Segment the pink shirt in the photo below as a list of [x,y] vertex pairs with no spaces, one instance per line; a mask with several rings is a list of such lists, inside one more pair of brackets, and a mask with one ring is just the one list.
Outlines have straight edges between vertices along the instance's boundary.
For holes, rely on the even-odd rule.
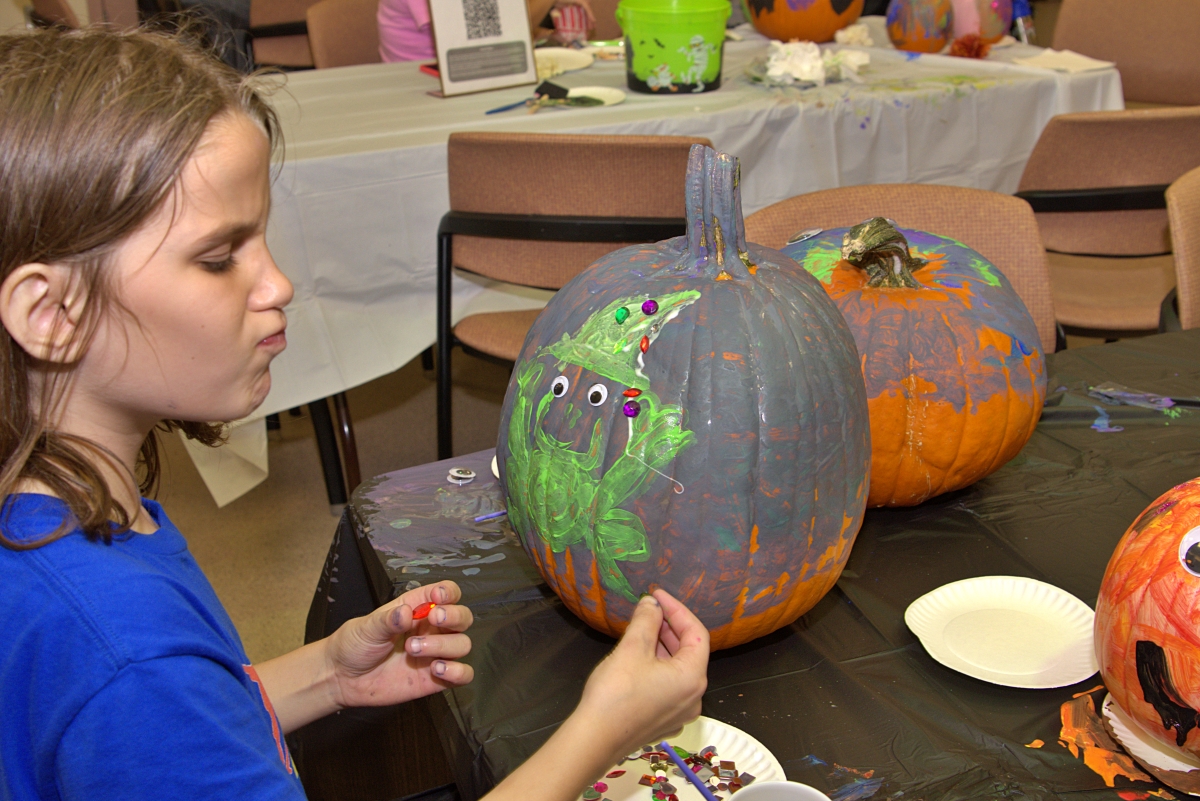
[[384,62],[391,62],[435,59],[436,55],[434,49],[428,0],[380,0],[377,13],[381,57]]

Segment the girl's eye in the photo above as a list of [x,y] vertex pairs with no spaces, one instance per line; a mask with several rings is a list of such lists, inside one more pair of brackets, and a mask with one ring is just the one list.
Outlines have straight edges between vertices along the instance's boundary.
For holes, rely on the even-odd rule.
[[236,260],[231,252],[228,256],[223,259],[215,261],[201,261],[200,264],[206,271],[217,274],[226,272],[231,269],[236,265]]
[[567,392],[569,388],[569,381],[566,376],[559,375],[553,382],[551,386],[551,392],[556,397],[563,397]]
[[599,406],[607,400],[608,395],[608,391],[605,385],[601,384],[594,384],[588,391],[587,397],[590,404],[594,406]]

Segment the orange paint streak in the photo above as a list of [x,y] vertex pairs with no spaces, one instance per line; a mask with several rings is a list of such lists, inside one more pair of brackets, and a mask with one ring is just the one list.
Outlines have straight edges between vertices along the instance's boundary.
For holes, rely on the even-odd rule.
[[1060,711],[1062,726],[1059,739],[1077,759],[1082,751],[1084,764],[1102,778],[1108,787],[1113,787],[1116,777],[1120,776],[1133,781],[1153,781],[1150,776],[1143,772],[1108,734],[1096,712],[1095,704],[1091,695],[1082,695],[1062,704]]
[[714,280],[719,281],[725,281],[732,280],[732,276],[725,271],[721,270]]
[[744,359],[742,355],[737,353],[727,352],[723,352],[722,355],[723,359],[727,361],[735,361],[744,364]]
[[[756,524],[752,526],[749,547],[750,554],[755,554],[760,549],[757,541],[758,537],[758,527]],[[749,564],[753,565],[753,560],[751,560]]]
[[1040,739],[1034,739],[1033,741],[1025,745],[1025,747],[1030,748],[1041,749],[1044,745],[1044,741]]

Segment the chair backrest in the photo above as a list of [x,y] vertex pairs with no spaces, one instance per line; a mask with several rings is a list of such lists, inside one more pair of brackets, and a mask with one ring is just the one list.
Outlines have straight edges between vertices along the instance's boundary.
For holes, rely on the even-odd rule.
[[53,26],[61,26],[74,29],[80,27],[77,15],[66,0],[32,0],[33,12],[45,22]]
[[[690,145],[712,143],[701,137],[500,133],[453,133],[448,142],[448,172],[451,211],[529,215],[646,218],[685,218],[684,188]],[[557,289],[601,256],[622,246],[618,243],[554,242],[455,236],[453,242],[454,265],[493,279],[529,286]]]
[[1200,167],[1190,171],[1173,183],[1166,193],[1174,254],[1180,322],[1184,329],[1200,327]]
[[317,69],[381,62],[377,16],[378,0],[322,0],[308,9],[307,18],[309,41],[315,65]]
[[[1056,116],[1044,128],[1025,167],[1019,186],[1019,191],[1074,189],[1168,184],[1200,164],[1200,107],[1076,113]],[[1171,249],[1166,211],[1161,209],[1130,211],[1086,212],[1053,212],[1036,214],[1046,249],[1065,253],[1132,256],[1169,253]]]
[[746,218],[746,240],[779,250],[795,232],[816,227],[827,229],[851,226],[871,217],[884,215],[902,227],[927,231],[956,239],[980,253],[1006,276],[1034,319],[1045,353],[1054,351],[1056,324],[1050,292],[1050,278],[1045,252],[1041,245],[1036,221],[1028,204],[1020,199],[984,190],[925,184],[882,184],[836,188],[793,197],[760,210]]
[[1063,0],[1055,25],[1053,44],[1054,49],[1069,49],[1096,58],[1114,61],[1121,75],[1125,99],[1133,101],[1187,105],[1200,104],[1200,48],[1195,47],[1200,38],[1200,3],[1189,0]]
[[89,24],[105,24],[114,28],[130,30],[139,26],[139,17],[137,0],[88,0],[87,4],[89,17]]
[[253,55],[255,64],[296,68],[312,67],[314,63],[308,36],[303,34],[287,35],[263,35],[255,30],[268,26],[305,22],[307,9],[319,0],[250,0],[249,18],[251,27]]

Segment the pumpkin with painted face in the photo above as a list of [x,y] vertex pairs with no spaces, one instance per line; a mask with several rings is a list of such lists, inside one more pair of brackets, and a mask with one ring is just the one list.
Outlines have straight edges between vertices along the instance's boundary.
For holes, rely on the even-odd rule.
[[819,284],[778,252],[745,243],[735,159],[695,145],[686,182],[688,236],[614,251],[559,290],[530,330],[505,398],[497,453],[509,519],[544,579],[572,612],[598,630],[616,637],[623,631],[639,595],[661,586],[689,606],[710,631],[713,648],[732,647],[789,624],[813,606],[837,581],[860,525],[866,499],[870,454],[865,393],[852,335]]
[[1169,746],[1200,759],[1200,479],[1193,479],[1168,491],[1152,503],[1122,536],[1106,568],[1096,607],[1094,638],[1097,658],[1105,684],[1116,703],[1147,732]]
[[861,16],[865,0],[743,0],[745,16],[762,35],[782,41],[805,40],[819,43],[832,41],[836,32],[853,23]]
[[1044,400],[1046,373],[1042,348],[1034,320],[1004,276],[978,253],[955,240],[925,232],[898,228],[880,216],[852,228],[823,231],[788,245],[782,251],[819,279],[845,317],[855,337],[867,389],[873,449],[869,506],[912,506],[933,496],[965,487],[999,469],[1023,447],[1036,427]]

